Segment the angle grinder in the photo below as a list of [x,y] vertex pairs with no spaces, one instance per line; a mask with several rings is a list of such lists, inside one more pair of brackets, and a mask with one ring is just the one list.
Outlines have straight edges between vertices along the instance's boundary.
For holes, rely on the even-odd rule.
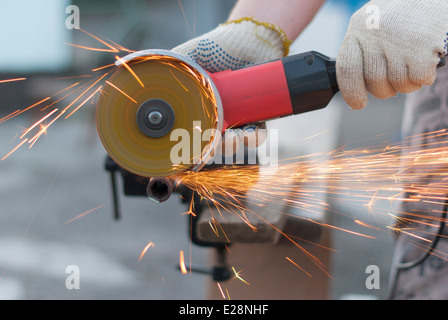
[[[216,149],[220,144],[220,135],[227,129],[324,108],[338,91],[335,66],[335,60],[314,51],[289,56],[262,64],[250,65],[241,69],[210,73],[204,70],[200,65],[186,57],[166,50],[146,50],[133,53],[118,60],[116,69],[103,88],[96,110],[96,123],[100,139],[109,156],[124,170],[142,177],[170,177],[187,170],[198,171],[214,156]],[[171,160],[172,150],[180,142],[171,135],[181,128],[190,140],[190,158],[186,163],[175,163]],[[200,146],[192,140],[199,136]],[[208,136],[204,137],[204,132],[209,132]]]

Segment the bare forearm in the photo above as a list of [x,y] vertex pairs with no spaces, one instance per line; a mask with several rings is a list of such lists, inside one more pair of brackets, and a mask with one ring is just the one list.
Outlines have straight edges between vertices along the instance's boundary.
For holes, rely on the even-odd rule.
[[325,1],[326,0],[239,0],[234,7],[228,19],[229,20],[236,20],[245,17],[252,17],[263,22],[268,22],[278,26],[283,29],[290,40],[295,40],[311,21]]

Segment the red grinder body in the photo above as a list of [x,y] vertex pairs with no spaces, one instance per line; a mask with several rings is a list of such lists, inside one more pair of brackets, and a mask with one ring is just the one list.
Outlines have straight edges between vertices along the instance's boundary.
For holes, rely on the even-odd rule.
[[224,113],[224,123],[223,130],[234,127],[240,127],[246,124],[297,114],[324,108],[338,91],[335,67],[335,60],[314,51],[290,56],[278,60],[234,70],[229,70],[210,74],[213,81],[221,97]]

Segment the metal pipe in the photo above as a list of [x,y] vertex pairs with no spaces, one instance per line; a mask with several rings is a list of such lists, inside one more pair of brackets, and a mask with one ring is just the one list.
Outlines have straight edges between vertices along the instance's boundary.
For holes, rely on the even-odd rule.
[[146,190],[148,198],[157,203],[163,202],[169,199],[173,191],[173,184],[174,186],[173,180],[166,177],[154,177],[149,180]]

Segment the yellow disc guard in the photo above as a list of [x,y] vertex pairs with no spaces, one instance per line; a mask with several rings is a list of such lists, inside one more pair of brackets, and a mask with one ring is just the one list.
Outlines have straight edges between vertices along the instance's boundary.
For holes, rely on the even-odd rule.
[[[99,136],[109,156],[122,168],[137,175],[145,177],[168,176],[174,175],[185,170],[200,168],[205,160],[204,155],[216,141],[216,134],[204,138],[203,133],[209,129],[218,129],[218,108],[216,99],[205,74],[192,67],[183,61],[168,55],[148,55],[121,64],[107,81],[103,88],[96,110],[96,123]],[[142,131],[137,122],[139,108],[146,102],[153,99],[162,100],[171,107],[174,115],[172,126],[167,133],[159,137],[150,136]],[[179,164],[179,158],[184,160]]]

